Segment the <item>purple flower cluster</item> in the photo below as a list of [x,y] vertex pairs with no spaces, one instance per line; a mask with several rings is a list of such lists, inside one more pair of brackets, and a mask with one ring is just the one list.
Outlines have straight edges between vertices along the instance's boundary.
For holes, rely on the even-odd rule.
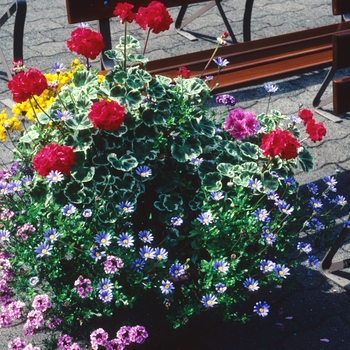
[[52,306],[51,302],[50,302],[48,297],[45,293],[44,295],[38,295],[34,297],[32,304],[33,309],[35,310],[44,312],[45,311],[49,308],[53,307]]
[[234,96],[227,94],[221,94],[223,95],[218,95],[216,98],[216,103],[221,104],[232,106],[234,106],[236,104],[236,100]]
[[231,110],[225,120],[224,125],[224,129],[234,138],[239,141],[249,136],[254,136],[256,131],[259,126],[259,123],[255,116],[253,112],[247,111],[243,111],[240,107],[235,109]]
[[38,329],[42,326],[44,325],[44,317],[42,312],[38,310],[32,310],[28,313],[26,322],[23,327],[25,337],[26,336],[32,335],[34,334],[34,330]]
[[116,338],[109,341],[108,338],[108,333],[102,328],[97,329],[91,333],[90,338],[91,350],[98,350],[100,346],[104,346],[108,350],[123,350],[128,344],[135,343],[142,344],[148,336],[146,329],[142,326],[137,325],[132,327],[130,326],[123,326],[118,330],[116,334]]
[[79,350],[81,349],[77,343],[72,343],[72,339],[69,335],[63,334],[58,339],[57,346],[59,349],[66,350]]
[[104,269],[105,273],[109,274],[113,274],[117,272],[117,270],[123,268],[123,261],[119,258],[115,256],[109,255],[111,256],[107,256],[106,261],[104,261],[103,266],[104,264]]
[[79,276],[79,278],[74,282],[74,286],[78,294],[81,298],[85,298],[87,295],[87,294],[92,292],[93,290],[93,288],[91,286],[91,280],[87,279],[84,279],[83,276]]
[[25,240],[28,238],[28,235],[36,230],[31,224],[26,223],[22,226],[18,227],[17,231],[17,235],[21,237],[24,241]]

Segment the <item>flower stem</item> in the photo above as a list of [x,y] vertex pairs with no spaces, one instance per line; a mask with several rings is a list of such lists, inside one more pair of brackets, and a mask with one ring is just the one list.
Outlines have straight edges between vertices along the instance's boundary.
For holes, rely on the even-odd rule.
[[125,21],[124,24],[124,71],[126,71],[126,62],[127,58],[126,51],[126,44],[127,28],[127,21]]
[[199,77],[200,78],[202,78],[203,75],[206,70],[213,59],[216,53],[217,52],[220,45],[219,43],[218,43],[214,50],[212,55],[204,68]]
[[146,49],[148,42],[150,34],[150,29],[149,29],[147,34],[144,47],[142,55],[143,54],[144,55],[146,51]]

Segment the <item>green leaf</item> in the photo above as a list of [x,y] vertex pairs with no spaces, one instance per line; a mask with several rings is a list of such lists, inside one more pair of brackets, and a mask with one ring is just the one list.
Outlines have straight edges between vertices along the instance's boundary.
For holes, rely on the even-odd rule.
[[85,88],[90,85],[93,86],[98,86],[98,80],[97,75],[90,73],[90,71],[84,70],[78,70],[78,71],[74,73],[72,81],[76,88],[77,87],[85,87]]
[[193,128],[198,132],[198,133],[203,134],[209,137],[213,137],[215,134],[215,127],[214,123],[210,120],[206,118],[200,117],[202,118],[197,118],[192,121]]
[[107,50],[104,52],[106,56],[110,59],[114,60],[116,62],[120,62],[124,61],[124,57],[122,53],[118,51],[114,50]]
[[125,71],[121,70],[115,70],[110,74],[113,74],[113,82],[120,85],[124,85],[127,78],[127,73]]
[[246,162],[241,165],[244,172],[246,172],[250,174],[253,174],[259,171],[259,168],[257,163],[253,162]]
[[149,61],[144,55],[140,54],[134,54],[132,53],[127,56],[127,60],[131,62],[137,62],[145,64]]
[[74,146],[74,150],[79,151],[87,151],[92,145],[93,141],[91,133],[87,131],[77,131],[69,134],[67,138],[66,144],[69,145]]
[[233,142],[229,142],[225,144],[225,149],[229,155],[233,157],[238,160],[240,159],[240,155],[239,146],[237,146],[237,144]]
[[273,191],[277,191],[278,187],[279,187],[279,183],[277,178],[273,177],[269,171],[267,171],[263,173],[262,182],[264,188],[264,192]]
[[37,139],[41,136],[40,135],[39,133],[36,129],[32,128],[35,126],[33,124],[33,127],[29,128],[20,139],[19,141],[25,143],[32,143]]
[[172,155],[177,161],[181,162],[185,162],[190,159],[199,156],[202,152],[202,150],[200,142],[197,138],[193,137],[190,137],[185,140],[182,139],[180,140],[181,144],[173,143],[171,146],[171,153]]
[[159,210],[163,211],[165,210],[171,212],[177,211],[182,207],[183,203],[181,196],[169,194],[161,194],[159,197],[159,201],[154,201],[154,206]]
[[148,87],[146,90],[147,95],[148,95],[152,98],[159,99],[165,95],[166,93],[166,91],[162,84],[157,81],[156,79],[152,79],[149,83]]
[[203,201],[204,199],[203,194],[199,192],[200,193],[197,193],[189,203],[189,206],[192,211],[197,211],[201,209],[203,205]]
[[232,177],[235,175],[235,168],[232,164],[226,163],[221,163],[217,165],[217,169],[220,173],[221,175],[226,176],[231,178]]
[[92,128],[92,124],[90,120],[89,118],[88,120],[86,113],[77,113],[79,114],[74,114],[73,118],[71,119],[66,120],[65,125],[69,128],[75,130],[83,130]]
[[153,160],[157,158],[158,150],[154,148],[154,140],[150,139],[142,140],[144,139],[134,139],[132,143],[132,155],[137,159],[138,163],[144,163],[146,159]]
[[127,172],[131,170],[136,167],[137,167],[138,163],[136,158],[130,155],[127,154],[123,155],[119,160],[115,153],[112,153],[107,156],[107,159],[109,162],[115,169]]
[[92,180],[94,176],[95,172],[95,167],[79,167],[78,170],[75,171],[71,174],[73,178],[77,181],[82,182],[88,182]]
[[[125,39],[124,36],[121,36],[119,40],[119,44],[117,45],[117,49],[124,51],[124,45],[125,47],[126,45],[126,50],[129,51],[131,49],[136,49],[140,48],[140,44],[138,40],[132,36],[130,35],[126,35]],[[125,45],[123,44],[125,43]]]
[[303,147],[301,151],[298,155],[298,159],[301,165],[303,170],[306,172],[310,172],[313,168],[314,164],[313,163],[313,158],[309,151],[305,148]]
[[169,78],[161,75],[156,75],[156,80],[163,86],[170,86],[170,83],[173,81]]
[[222,188],[222,184],[221,182],[222,178],[220,174],[216,172],[212,172],[207,174],[203,177],[202,184],[205,189],[210,192],[218,191]]
[[143,122],[148,126],[158,125],[162,125],[166,126],[166,118],[164,114],[153,110],[151,109],[147,109],[143,111],[142,116]]
[[72,179],[66,186],[64,190],[64,193],[66,197],[70,203],[79,204],[83,203],[85,198],[84,187],[84,185],[80,182],[76,181]]
[[243,142],[245,143],[241,143],[239,147],[242,154],[246,157],[257,160],[259,158],[259,154],[260,148],[256,145],[249,142]]

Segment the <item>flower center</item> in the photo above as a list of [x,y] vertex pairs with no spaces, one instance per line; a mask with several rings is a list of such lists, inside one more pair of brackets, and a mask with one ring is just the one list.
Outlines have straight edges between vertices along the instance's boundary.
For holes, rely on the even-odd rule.
[[42,254],[46,254],[47,252],[47,250],[46,249],[42,249]]
[[55,238],[54,235],[50,235],[49,237],[51,241],[52,240]]

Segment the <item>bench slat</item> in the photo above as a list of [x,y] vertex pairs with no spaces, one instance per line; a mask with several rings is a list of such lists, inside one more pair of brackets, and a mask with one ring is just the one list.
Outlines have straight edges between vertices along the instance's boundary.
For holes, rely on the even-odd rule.
[[[68,23],[72,24],[82,22],[86,22],[90,21],[106,19],[114,17],[113,12],[117,4],[121,2],[120,0],[110,0],[106,1],[96,0],[66,0],[66,4],[68,20]],[[167,8],[180,6],[210,1],[208,0],[162,0],[162,2]],[[131,0],[127,2],[134,5],[136,9],[141,6],[145,7],[149,4],[151,0]]]
[[[230,64],[222,69],[219,78],[220,86],[214,89],[218,93],[265,82],[332,66],[332,46],[333,34],[350,31],[350,21],[326,26],[254,41],[236,44],[220,48],[217,55],[228,60]],[[147,70],[152,74],[160,74],[174,78],[179,66],[185,66],[191,70],[192,76],[199,76],[212,54],[213,50],[199,52],[152,61],[147,64]],[[212,61],[204,75],[217,75],[217,70],[216,64]]]

